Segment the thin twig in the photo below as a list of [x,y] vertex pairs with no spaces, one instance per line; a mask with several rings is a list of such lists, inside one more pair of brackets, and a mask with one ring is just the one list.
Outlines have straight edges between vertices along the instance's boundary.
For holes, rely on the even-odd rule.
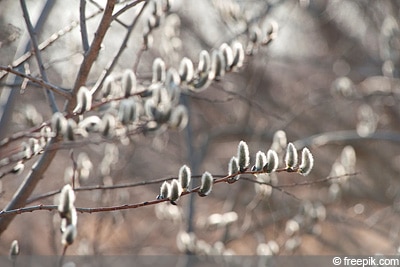
[[58,88],[50,83],[46,81],[18,71],[13,69],[10,67],[0,66],[0,70],[7,71],[5,72],[11,73],[28,80],[44,88],[52,91],[68,99],[72,98],[71,97],[71,93],[65,90]]
[[[57,32],[52,34],[50,37],[38,45],[39,51],[41,51],[45,49],[62,37],[66,34],[70,32],[79,25],[78,21],[72,21],[71,23],[63,28]],[[32,51],[28,51],[22,55],[12,62],[11,67],[15,68],[19,66],[31,58],[33,54]],[[86,20],[90,20],[102,12],[101,11],[97,11],[87,17],[86,16]],[[4,74],[0,75],[0,81],[4,76],[6,74],[7,74],[5,71]]]
[[[36,37],[33,26],[31,22],[28,10],[26,4],[25,0],[20,0],[20,2],[23,14],[29,35],[30,35],[31,44],[33,48],[36,59],[42,79],[46,82],[48,82],[48,78],[45,70],[44,67],[40,51],[38,47],[38,45]],[[53,92],[54,91],[48,90],[46,88],[46,93],[52,112],[54,113],[58,111],[58,109]]]
[[83,49],[85,54],[89,49],[89,44],[87,31],[85,14],[86,12],[86,0],[80,0],[80,27],[82,43]]
[[[89,213],[113,211],[129,209],[133,209],[145,206],[149,206],[168,201],[170,199],[156,199],[154,200],[141,202],[133,204],[128,204],[105,207],[89,208],[77,207],[76,210],[83,213]],[[352,173],[339,176],[334,176],[312,181],[303,182],[294,184],[280,185],[273,185],[269,183],[261,182],[250,178],[244,177],[239,180],[249,181],[255,183],[268,185],[277,190],[292,197],[297,200],[301,200],[299,198],[283,189],[285,187],[293,187],[297,185],[300,186],[308,185],[325,182],[330,180],[337,179],[344,177],[356,175],[358,173]],[[29,207],[19,208],[12,210],[6,210],[0,211],[0,217],[10,216],[14,216],[18,214],[40,210],[46,210],[51,211],[57,209],[57,205],[38,205]],[[165,178],[151,181],[146,181],[129,185],[124,185],[104,186],[75,188],[75,191],[91,190],[98,189],[110,189],[130,187],[154,183],[158,183],[176,178],[174,177]],[[214,184],[225,183],[232,183],[232,178],[238,175],[251,174],[259,174],[264,172],[247,171],[221,177],[219,175],[213,176],[221,178],[214,178]],[[183,196],[198,192],[200,190],[200,186],[198,186],[181,194]],[[35,198],[28,202],[32,202],[38,200],[38,197]],[[56,194],[55,192],[51,192],[52,194]],[[193,177],[200,177],[199,175]],[[282,171],[285,169],[279,169]],[[41,198],[46,195],[42,195]]]

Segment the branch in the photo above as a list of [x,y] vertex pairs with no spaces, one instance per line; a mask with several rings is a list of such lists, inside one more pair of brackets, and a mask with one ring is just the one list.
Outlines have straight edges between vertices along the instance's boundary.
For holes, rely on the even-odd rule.
[[[4,209],[3,212],[6,212],[17,209],[25,205],[26,201],[31,194],[35,188],[37,184],[43,176],[44,171],[45,172],[57,153],[56,148],[51,150],[45,150],[38,161],[35,163],[23,182],[20,186],[17,191],[14,195],[12,199]],[[11,213],[10,216],[0,218],[0,234],[2,234],[7,228],[17,213]],[[57,138],[52,138],[49,145],[56,145],[58,141]]]
[[[138,14],[133,20],[131,24],[129,26],[126,33],[123,41],[121,44],[120,48],[117,53],[113,58],[106,68],[104,69],[96,83],[90,92],[94,95],[102,86],[105,80],[111,72],[115,66],[126,47],[131,34],[136,25],[139,18],[143,12],[148,2],[145,2],[142,7]],[[135,4],[135,5],[141,2],[143,2],[143,0],[139,0],[133,3]]]
[[[297,183],[278,185],[273,185],[269,183],[261,182],[250,178],[244,177],[239,180],[243,180],[255,183],[268,185],[277,190],[292,197],[297,200],[300,200],[296,196],[284,190],[283,188],[288,187],[303,186],[326,182],[331,180],[338,179],[345,177],[357,175],[359,173],[352,173],[350,174],[346,174],[339,176],[332,176],[316,180]],[[133,204],[127,204],[107,207],[89,208],[77,207],[76,210],[83,213],[89,213],[113,211],[129,209],[133,209],[145,206],[149,206],[168,201],[168,199],[156,199],[154,200],[141,202]],[[75,191],[83,191],[101,189],[113,189],[140,186],[159,183],[177,178],[175,177],[169,177],[150,181],[145,181],[137,183],[108,186],[92,186],[76,188]],[[50,211],[58,209],[56,205],[38,205],[30,207],[20,208],[12,210],[6,210],[0,211],[0,218],[7,216],[14,216],[18,214],[40,210],[48,210]],[[238,175],[251,174],[262,174],[262,171],[245,171],[226,176],[222,175],[213,175],[218,178],[214,179],[214,184],[223,183],[231,183],[232,178]],[[25,203],[30,203],[56,194],[60,192],[60,190],[56,190],[30,199]],[[200,186],[196,187],[181,194],[183,196],[199,192]],[[289,170],[283,169],[277,169],[277,172],[284,172]],[[200,174],[192,177],[195,178],[201,178]]]
[[89,44],[87,32],[86,21],[85,15],[86,7],[86,0],[80,0],[80,28],[81,32],[82,44],[84,52],[85,54],[89,49]]
[[[54,33],[47,39],[38,45],[39,51],[43,50],[52,44],[60,38],[66,34],[70,32],[76,27],[79,25],[77,21],[72,21],[71,23],[60,30],[58,32]],[[30,50],[12,62],[11,67],[15,68],[19,66],[23,63],[30,59],[33,54]],[[86,20],[93,18],[97,15],[101,13],[101,11],[97,11],[87,17],[86,16]],[[0,79],[2,79],[4,75],[0,75]]]
[[95,34],[95,36],[89,49],[85,56],[83,61],[78,72],[77,76],[72,92],[73,97],[68,103],[66,109],[67,113],[71,113],[76,105],[76,95],[78,91],[81,86],[85,85],[89,74],[94,62],[96,59],[100,51],[101,44],[107,31],[109,28],[112,21],[112,14],[115,4],[116,0],[108,0],[101,20],[98,28]]
[[0,66],[0,70],[6,71],[6,72],[14,74],[30,81],[41,86],[42,87],[58,94],[68,99],[71,99],[71,93],[65,90],[58,88],[50,83],[46,81],[18,71],[13,69],[10,67]]
[[322,146],[326,145],[330,143],[341,142],[351,142],[355,141],[376,140],[382,140],[389,141],[397,143],[400,143],[400,134],[393,132],[375,132],[365,137],[361,137],[356,131],[352,130],[345,130],[339,131],[327,132],[311,136],[304,139],[298,140],[294,142],[295,146],[300,149],[307,146]]
[[[26,4],[25,0],[20,0],[20,2],[23,14],[24,19],[27,26],[28,34],[29,32],[31,42],[39,69],[39,71],[42,77],[45,82],[48,82],[47,74],[46,74],[43,63],[40,51],[38,47],[38,45],[33,26],[30,20],[29,13]],[[46,93],[48,98],[49,103],[53,113],[57,112],[58,110],[57,104],[56,104],[53,92],[50,90],[46,89]]]

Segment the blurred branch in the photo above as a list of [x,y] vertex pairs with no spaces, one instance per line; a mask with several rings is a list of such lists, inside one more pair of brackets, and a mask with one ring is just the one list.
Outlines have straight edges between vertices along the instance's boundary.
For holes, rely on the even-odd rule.
[[[26,4],[25,0],[20,0],[20,3],[27,28],[28,32],[29,32],[31,44],[33,48],[36,59],[42,79],[46,82],[48,82],[48,78],[45,70],[44,67],[40,51],[38,47],[38,45],[35,32],[32,24],[30,18],[28,10]],[[46,94],[51,108],[53,113],[57,112],[58,110],[57,104],[56,104],[53,92],[50,90],[46,89]]]
[[307,146],[323,146],[331,143],[342,142],[349,142],[371,140],[380,140],[389,141],[397,143],[400,143],[400,134],[395,132],[376,132],[364,137],[360,136],[355,130],[346,130],[340,131],[329,132],[313,135],[304,139],[296,140],[298,141],[293,142],[296,148],[300,149]]
[[89,49],[89,44],[87,31],[85,14],[86,8],[86,0],[80,0],[80,27],[82,43],[83,49],[85,54]]

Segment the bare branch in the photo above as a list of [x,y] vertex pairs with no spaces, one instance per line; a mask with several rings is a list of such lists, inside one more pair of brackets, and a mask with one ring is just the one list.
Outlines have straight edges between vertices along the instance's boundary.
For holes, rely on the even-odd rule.
[[82,44],[84,52],[85,54],[89,49],[89,44],[87,32],[86,21],[85,15],[86,7],[86,0],[80,0],[80,28],[81,32]]
[[[249,182],[268,185],[277,190],[297,200],[301,200],[291,193],[284,190],[283,188],[301,186],[311,185],[339,179],[345,177],[354,176],[359,173],[352,173],[350,174],[346,174],[339,176],[332,176],[316,180],[306,181],[297,183],[278,185],[273,185],[269,183],[258,181],[248,177],[243,177],[239,180],[244,180]],[[151,184],[156,184],[175,179],[178,177],[167,177],[150,181],[145,181],[134,183],[121,184],[119,185],[105,186],[101,185],[80,187],[73,190],[77,191],[106,190],[135,187],[139,186],[143,186]],[[138,208],[144,206],[154,205],[164,201],[168,201],[168,199],[161,200],[146,201],[134,204],[128,204],[117,206],[93,208],[77,208],[77,211],[85,213],[89,213],[111,211]],[[36,206],[28,207],[10,211],[0,211],[0,218],[7,215],[34,211],[39,210],[53,210],[57,208],[57,206],[52,206],[38,205]],[[215,177],[214,184],[229,182],[230,178],[237,176],[239,174],[260,174],[264,172],[247,171],[240,173],[240,172],[230,175],[212,175]],[[57,194],[61,192],[61,190],[56,190],[28,199],[25,204],[29,204],[34,202]],[[198,192],[201,187],[195,187],[187,192],[183,192],[182,196]],[[195,175],[191,178],[201,178],[201,175]],[[280,169],[281,173],[285,169]]]
[[[42,178],[44,173],[54,158],[57,152],[56,148],[51,150],[47,150],[42,154],[40,158],[33,166],[31,170],[26,177],[14,195],[12,199],[4,209],[3,212],[17,209],[24,206],[26,201],[33,191],[38,183]],[[8,216],[0,219],[0,234],[4,232],[13,219],[17,213],[15,213]],[[49,145],[56,145],[58,141],[57,138],[52,138]]]
[[[25,0],[20,0],[21,8],[22,8],[23,16],[25,20],[30,37],[31,42],[34,52],[38,65],[40,73],[42,77],[45,82],[48,82],[46,71],[45,71],[40,51],[38,47],[38,45],[34,30],[34,29],[30,20],[29,13],[26,4]],[[57,112],[58,110],[57,104],[56,104],[53,92],[49,90],[46,89],[46,93],[48,98],[49,103],[53,113]]]
[[39,85],[44,88],[56,93],[68,99],[72,98],[71,97],[71,93],[65,90],[58,88],[55,86],[46,81],[21,72],[15,70],[10,67],[8,67],[0,66],[0,70],[6,71],[6,72],[14,74],[30,81]]
[[112,14],[115,4],[116,0],[108,0],[106,6],[104,13],[92,43],[89,50],[86,54],[78,72],[76,80],[74,86],[72,90],[73,97],[68,103],[66,109],[68,113],[72,113],[73,110],[76,104],[76,94],[81,86],[85,85],[89,74],[94,62],[96,59],[100,51],[100,47],[106,33],[112,21]]
[[[137,24],[137,22],[144,10],[148,2],[145,2],[137,16],[133,19],[132,23],[129,26],[126,33],[123,41],[121,44],[120,48],[117,53],[113,58],[105,69],[104,69],[99,78],[94,86],[91,91],[93,95],[94,94],[101,88],[104,82],[107,77],[111,72],[115,66],[126,47],[127,47],[127,43],[133,30]],[[134,2],[137,4],[144,1],[142,1],[142,0]]]

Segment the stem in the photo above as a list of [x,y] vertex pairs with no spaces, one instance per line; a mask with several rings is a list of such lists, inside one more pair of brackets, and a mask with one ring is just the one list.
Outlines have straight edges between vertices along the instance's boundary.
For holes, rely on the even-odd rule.
[[80,28],[81,32],[82,44],[84,52],[85,54],[89,49],[89,44],[87,32],[86,21],[85,15],[86,7],[86,0],[80,0]]
[[[42,77],[45,82],[48,82],[47,74],[46,73],[38,45],[34,29],[30,19],[29,13],[26,4],[25,0],[20,0],[20,2],[23,14],[29,35],[36,59],[39,69],[40,73]],[[55,101],[54,95],[52,91],[46,89],[46,93],[52,112],[54,113],[58,111],[58,109],[57,105]]]
[[101,44],[107,31],[109,28],[112,21],[112,12],[113,12],[116,0],[108,0],[101,20],[98,28],[95,34],[95,36],[89,49],[85,55],[84,59],[82,63],[78,72],[77,76],[72,92],[73,97],[68,103],[66,109],[67,113],[71,113],[76,105],[76,95],[78,91],[81,86],[85,85],[89,74],[94,62],[96,59],[100,51]]
[[0,66],[0,70],[2,70],[13,74],[28,80],[39,85],[40,86],[46,89],[56,93],[68,99],[72,98],[71,97],[71,93],[65,90],[58,88],[47,81],[45,80],[39,79],[21,72],[13,69],[9,67]]

